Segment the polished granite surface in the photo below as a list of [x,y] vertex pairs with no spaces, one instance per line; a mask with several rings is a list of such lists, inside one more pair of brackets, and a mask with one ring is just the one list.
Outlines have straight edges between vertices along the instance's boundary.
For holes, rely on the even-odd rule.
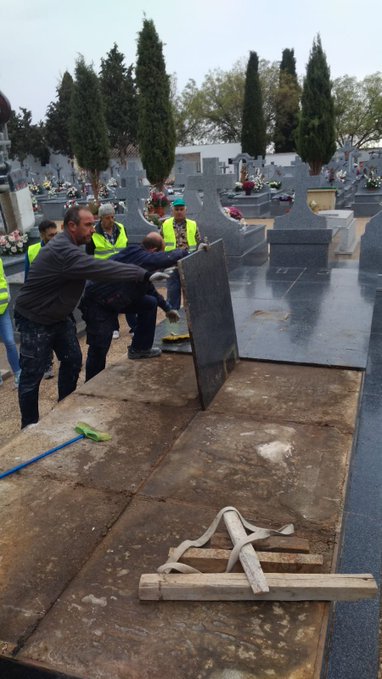
[[[327,269],[283,268],[270,267],[268,263],[258,267],[241,267],[230,272],[229,279],[240,357],[259,360],[365,369],[366,365],[377,275],[359,272],[357,262],[349,261],[336,264]],[[191,352],[190,344],[186,343],[163,345],[164,351]],[[166,321],[157,327],[156,339],[159,344],[162,337],[173,330]],[[182,332],[187,328],[184,315],[177,331]]]

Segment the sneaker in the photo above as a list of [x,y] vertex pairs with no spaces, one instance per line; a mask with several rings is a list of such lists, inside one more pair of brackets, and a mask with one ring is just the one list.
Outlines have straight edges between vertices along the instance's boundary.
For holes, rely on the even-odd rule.
[[158,357],[162,354],[161,349],[153,347],[153,348],[146,350],[135,350],[129,347],[128,352],[128,359],[142,359]]
[[50,379],[54,377],[53,367],[51,366],[45,371],[43,376],[46,380]]
[[119,339],[120,335],[119,331],[118,330],[114,330],[113,332],[112,339]]

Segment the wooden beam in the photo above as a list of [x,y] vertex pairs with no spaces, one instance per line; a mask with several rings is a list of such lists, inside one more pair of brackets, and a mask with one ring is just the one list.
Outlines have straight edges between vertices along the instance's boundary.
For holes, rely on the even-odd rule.
[[269,587],[269,592],[254,594],[244,573],[235,573],[213,574],[145,574],[141,576],[139,586],[139,599],[144,600],[236,601],[240,600],[261,601],[265,600],[278,601],[300,601],[304,600],[325,601],[354,601],[366,598],[374,598],[378,593],[378,587],[372,575],[368,574],[322,574],[318,575],[304,574],[289,574],[267,573],[267,580]]
[[[293,536],[271,536],[263,540],[260,540],[255,543],[256,550],[266,551],[270,550],[279,551],[309,553],[310,549],[308,539],[300,538]],[[218,532],[211,537],[210,546],[223,549],[232,549],[232,542],[229,536],[226,533]]]
[[[279,572],[307,572],[311,573],[315,572],[321,568],[323,564],[323,556],[318,554],[279,553],[277,552],[256,552],[262,568],[266,572],[273,572],[276,570]],[[182,556],[180,561],[197,569],[204,573],[224,573],[231,553],[231,550],[202,548],[189,548]],[[173,560],[175,549],[172,547],[169,551],[169,561]],[[241,563],[237,563],[234,572],[242,571]]]
[[[242,547],[239,553],[239,559],[247,578],[251,588],[255,594],[262,592],[268,592],[269,588],[258,558],[252,544],[247,544]],[[224,511],[223,519],[234,546],[242,540],[249,536],[248,535],[238,515],[234,510]]]

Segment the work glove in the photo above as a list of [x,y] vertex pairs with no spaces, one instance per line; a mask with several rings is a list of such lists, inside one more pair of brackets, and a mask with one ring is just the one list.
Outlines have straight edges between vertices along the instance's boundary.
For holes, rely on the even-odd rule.
[[167,312],[166,311],[166,316],[170,323],[175,323],[179,321],[180,317],[180,315],[177,310],[173,309],[172,309]]
[[207,251],[209,248],[209,244],[205,242],[201,242],[198,247],[197,250],[198,251]]
[[154,273],[149,277],[150,284],[151,283],[153,283],[166,280],[170,277],[169,274],[159,271]]

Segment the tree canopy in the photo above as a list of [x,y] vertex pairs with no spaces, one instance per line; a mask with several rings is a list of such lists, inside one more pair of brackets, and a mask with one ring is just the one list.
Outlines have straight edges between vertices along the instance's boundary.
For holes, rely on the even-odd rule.
[[50,154],[49,149],[45,140],[45,128],[42,122],[36,125],[32,123],[32,112],[20,106],[20,114],[12,110],[10,119],[8,123],[8,132],[11,143],[9,154],[12,159],[17,158],[22,166],[28,155],[32,155],[36,159],[40,161],[42,165],[46,165],[49,161]]
[[275,123],[274,136],[275,152],[290,152],[296,149],[295,132],[298,124],[299,106],[301,92],[297,77],[294,53],[294,49],[284,49],[282,55],[279,72],[279,80],[275,100]]
[[330,72],[322,46],[319,34],[313,42],[303,87],[301,102],[301,113],[296,138],[298,152],[303,161],[307,162],[310,167],[311,174],[316,175],[320,173],[323,164],[328,163],[336,150],[335,135],[334,101],[331,92]]
[[151,184],[161,186],[169,175],[175,160],[175,127],[170,96],[170,79],[166,72],[162,46],[153,21],[145,18],[138,38],[136,76],[138,91],[138,107],[139,113],[138,136],[140,156],[148,178]]
[[73,157],[73,151],[70,139],[69,124],[71,109],[71,99],[73,87],[73,79],[69,72],[65,71],[60,83],[57,88],[57,97],[55,102],[51,102],[48,107],[46,117],[46,139],[50,147],[54,152]]
[[382,72],[377,72],[366,77],[361,81],[347,75],[336,79],[333,84],[333,90],[336,125],[336,140],[341,147],[348,138],[354,147],[362,148],[374,143],[378,143],[382,137]]
[[110,146],[115,151],[121,162],[125,163],[129,152],[129,148],[136,147],[138,135],[138,107],[136,87],[133,72],[133,65],[127,68],[124,63],[125,58],[114,42],[113,47],[101,61],[100,80],[101,91],[105,108],[105,115]]
[[109,147],[103,103],[97,76],[92,67],[85,64],[84,57],[80,56],[76,62],[75,77],[71,102],[70,131],[70,137],[74,153],[77,159],[79,166],[89,172],[95,199],[98,200],[99,180],[100,172],[107,169],[109,161]]
[[261,87],[258,70],[259,60],[256,52],[250,52],[247,68],[245,82],[243,112],[242,119],[241,142],[242,152],[247,153],[255,158],[258,156],[265,156],[266,148],[266,128],[263,109],[263,103]]

